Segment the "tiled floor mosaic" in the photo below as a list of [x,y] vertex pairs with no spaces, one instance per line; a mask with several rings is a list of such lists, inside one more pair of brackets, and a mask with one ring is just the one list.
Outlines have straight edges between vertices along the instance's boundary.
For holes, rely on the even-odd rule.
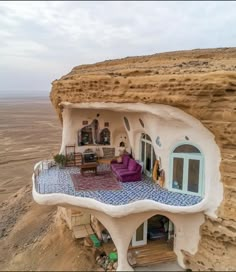
[[[143,174],[142,181],[134,182],[121,183],[122,189],[118,191],[75,191],[73,183],[70,176],[71,173],[79,173],[79,169],[75,167],[60,169],[54,166],[48,170],[43,170],[37,179],[36,185],[39,193],[43,194],[58,193],[62,193],[81,197],[92,198],[104,203],[114,205],[123,205],[140,200],[149,199],[158,202],[170,205],[177,206],[190,206],[199,203],[202,199],[201,197],[173,192],[167,190],[162,188],[158,185],[154,184],[150,178],[144,175]],[[98,170],[107,170],[108,165],[100,165]]]

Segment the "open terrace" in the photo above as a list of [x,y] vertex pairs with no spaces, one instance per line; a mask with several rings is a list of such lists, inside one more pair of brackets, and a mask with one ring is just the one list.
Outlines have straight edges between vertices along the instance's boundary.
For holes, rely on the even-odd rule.
[[[119,182],[119,189],[114,190],[105,188],[98,190],[91,189],[79,190],[75,187],[71,177],[74,174],[80,174],[80,169],[77,167],[68,167],[61,169],[56,166],[54,166],[49,169],[40,170],[40,174],[36,175],[35,182],[36,191],[41,194],[48,194],[55,193],[66,194],[74,196],[94,199],[102,203],[113,205],[124,205],[133,202],[146,199],[169,205],[178,206],[190,206],[199,203],[202,199],[201,197],[169,191],[154,183],[151,178],[144,175],[142,175],[142,180],[135,182],[127,182],[125,183]],[[106,164],[100,164],[98,167],[98,173],[101,171],[109,171],[110,166]]]

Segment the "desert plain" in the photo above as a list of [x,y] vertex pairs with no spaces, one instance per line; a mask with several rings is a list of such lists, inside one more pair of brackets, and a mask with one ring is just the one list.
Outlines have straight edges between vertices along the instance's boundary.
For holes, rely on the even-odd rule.
[[73,271],[77,270],[87,271],[96,270],[96,267],[91,248],[85,248],[82,242],[73,240],[71,232],[64,223],[57,215],[57,207],[51,206],[43,206],[39,205],[33,201],[31,179],[34,164],[41,160],[50,158],[60,150],[61,136],[61,125],[59,120],[55,113],[48,97],[36,97],[32,98],[20,98],[0,99],[0,254],[0,271],[27,271],[31,270],[58,271]]
[[31,178],[33,166],[37,162],[43,159],[51,158],[53,153],[54,154],[59,151],[61,138],[61,126],[59,121],[54,112],[53,108],[51,107],[49,98],[34,97],[36,98],[18,98],[1,99],[0,102],[0,201],[4,200],[19,189],[28,184]]

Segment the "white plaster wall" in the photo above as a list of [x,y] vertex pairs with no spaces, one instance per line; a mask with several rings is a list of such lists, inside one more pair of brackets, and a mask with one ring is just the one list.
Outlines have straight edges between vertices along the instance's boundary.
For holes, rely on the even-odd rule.
[[[115,206],[102,203],[93,199],[73,196],[59,193],[49,194],[38,194],[35,187],[35,178],[33,174],[32,180],[33,182],[33,198],[37,203],[45,205],[58,205],[75,210],[77,209],[86,211],[87,213],[95,215],[99,220],[108,230],[117,249],[118,255],[118,271],[127,271],[132,270],[127,261],[127,250],[132,237],[139,225],[149,218],[156,214],[160,214],[169,218],[175,224],[175,229],[174,250],[177,256],[177,259],[180,266],[184,267],[183,256],[181,251],[184,250],[192,254],[195,254],[197,250],[200,237],[199,229],[201,224],[204,222],[204,212],[208,201],[205,200],[198,204],[190,207],[180,207],[163,204],[149,200],[142,200],[125,205]],[[39,163],[35,165],[35,169],[40,165]]]
[[[87,103],[73,104],[66,102],[60,104],[64,105],[63,118],[63,130],[62,151],[65,145],[77,142],[77,132],[82,124],[82,120],[86,120],[91,121],[96,118],[96,114],[100,113],[99,121],[101,126],[106,122],[110,122],[110,128],[111,132],[117,130],[125,131],[123,117],[126,116],[129,121],[130,127],[130,131],[126,130],[133,153],[136,159],[139,159],[140,147],[139,141],[141,132],[147,133],[151,137],[154,149],[157,157],[161,157],[162,167],[165,170],[166,180],[165,186],[168,188],[170,176],[169,167],[170,155],[173,148],[176,144],[184,142],[193,143],[199,147],[204,157],[204,167],[205,193],[204,197],[207,202],[207,206],[205,213],[210,216],[216,217],[215,212],[223,198],[223,187],[220,178],[220,174],[219,167],[221,158],[219,149],[214,139],[214,135],[202,125],[200,121],[182,111],[180,109],[165,105],[153,104],[131,103],[124,103],[120,104],[112,103]],[[155,143],[157,135],[160,137],[161,147]],[[139,118],[143,120],[144,124],[144,128],[140,125]],[[189,137],[189,141],[186,141],[185,136]],[[87,148],[85,145],[83,149]]]
[[114,146],[116,147],[116,156],[119,156],[121,151],[122,154],[122,152],[124,149],[124,148],[120,147],[120,142],[124,142],[125,144],[125,149],[126,151],[130,153],[131,149],[130,148],[130,144],[128,136],[124,128],[124,126],[122,130],[117,130],[113,131]]
[[[204,161],[203,162],[204,166],[203,170],[204,174],[204,196],[208,199],[209,209],[205,212],[210,216],[215,217],[215,212],[221,201],[223,196],[223,188],[220,179],[220,174],[219,167],[221,158],[219,149],[216,144],[214,139],[214,135],[207,130],[198,120],[192,120],[190,125],[187,121],[186,115],[181,120],[173,118],[169,120],[157,115],[146,113],[130,113],[126,115],[132,125],[133,130],[130,133],[130,138],[132,138],[134,143],[132,148],[136,159],[139,159],[140,149],[140,137],[142,132],[146,133],[151,137],[156,156],[161,158],[162,167],[165,171],[165,187],[167,188],[171,187],[169,183],[171,178],[170,167],[170,156],[173,149],[177,144],[184,143],[193,144],[199,148],[203,156]],[[141,118],[146,126],[143,129],[139,122],[138,118]],[[160,137],[161,147],[156,144],[156,139],[158,135]],[[186,135],[190,140],[185,140]]]
[[[169,218],[175,224],[175,237],[174,250],[177,255],[178,263],[184,268],[182,250],[184,250],[192,254],[196,253],[200,237],[199,229],[204,220],[204,214],[216,217],[215,212],[223,197],[223,187],[220,181],[220,175],[219,166],[221,158],[219,149],[216,144],[214,139],[214,135],[207,130],[198,120],[178,109],[169,106],[152,104],[148,105],[139,103],[135,104],[95,103],[90,103],[72,104],[65,102],[63,114],[63,135],[61,151],[63,153],[65,145],[77,143],[77,131],[82,125],[82,120],[86,120],[91,121],[96,118],[96,114],[100,113],[101,118],[97,118],[102,126],[104,122],[110,122],[110,130],[113,132],[112,145],[118,136],[125,133],[123,121],[125,115],[128,119],[132,130],[126,131],[132,148],[133,153],[138,160],[139,156],[139,146],[140,134],[143,132],[148,134],[152,140],[156,155],[162,158],[162,168],[165,170],[167,182],[169,178],[169,159],[170,153],[173,147],[180,142],[185,141],[185,136],[188,136],[190,142],[198,145],[204,156],[205,170],[205,196],[202,202],[195,205],[184,207],[168,205],[149,200],[142,200],[123,205],[115,206],[102,203],[93,199],[72,196],[60,193],[48,194],[38,194],[35,187],[35,178],[33,174],[33,197],[37,203],[47,205],[59,205],[74,208],[78,207],[87,210],[88,213],[95,215],[108,230],[110,233],[118,251],[118,270],[132,270],[127,261],[127,249],[134,233],[139,225],[152,216],[156,214],[161,214]],[[157,136],[159,136],[162,146],[158,147],[155,142]],[[139,122],[140,117],[143,121],[146,128],[142,128]],[[35,164],[35,169],[40,165]]]
[[[127,151],[130,151],[130,146],[127,133],[126,132],[121,118],[121,114],[119,113],[108,110],[78,109],[68,108],[64,108],[62,115],[63,117],[63,132],[62,143],[60,153],[65,153],[65,145],[74,145],[75,143],[76,148],[76,152],[84,152],[85,149],[89,148],[95,151],[99,148],[101,156],[103,156],[102,147],[116,147],[116,155],[119,155],[119,145],[121,141],[125,141],[127,147]],[[109,129],[111,133],[111,145],[98,145],[78,146],[78,131],[85,126],[81,123],[85,120],[88,121],[88,125],[91,124],[94,119],[97,119],[99,123],[99,127],[100,131],[104,128],[104,123],[109,121]],[[96,115],[99,114],[99,117]]]
[[[200,237],[199,229],[201,224],[204,222],[204,217],[203,213],[199,213],[192,215],[178,215],[171,213],[167,213],[159,211],[134,214],[120,218],[113,218],[108,216],[103,213],[95,211],[88,211],[94,214],[99,220],[108,230],[116,246],[118,254],[118,271],[128,271],[132,270],[127,261],[127,250],[132,237],[136,230],[140,225],[142,223],[153,216],[157,214],[163,215],[169,218],[173,222],[175,227],[174,244],[174,251],[177,256],[177,260],[179,264],[182,268],[185,268],[183,257],[182,250],[189,252],[191,254],[195,254],[198,248],[198,244]],[[120,230],[125,229],[125,232]]]
[[[140,224],[157,214],[164,215],[172,221],[175,227],[174,242],[174,252],[176,253],[178,262],[181,267],[185,268],[182,250],[189,252],[191,254],[195,254],[197,251],[200,238],[200,227],[204,221],[204,203],[199,203],[197,207],[175,207],[146,200],[126,205],[116,206],[107,205],[91,199],[70,196],[63,194],[56,194],[42,195],[37,193],[35,187],[35,180],[33,175],[32,179],[33,183],[33,197],[37,203],[47,205],[58,205],[75,210],[77,209],[86,213],[96,216],[101,223],[106,227],[110,234],[117,249],[118,255],[118,267],[117,271],[130,271],[134,270],[129,265],[127,259],[127,250],[133,235]],[[38,163],[35,168],[39,165]]]

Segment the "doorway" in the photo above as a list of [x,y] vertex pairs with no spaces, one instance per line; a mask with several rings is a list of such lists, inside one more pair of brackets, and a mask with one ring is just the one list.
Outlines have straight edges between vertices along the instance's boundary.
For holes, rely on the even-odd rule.
[[137,229],[133,236],[132,241],[132,246],[139,246],[146,245],[147,243],[147,221],[146,221],[140,225]]
[[153,146],[152,147],[152,142],[150,136],[146,134],[142,134],[141,139],[141,146],[140,151],[141,149],[140,159],[143,163],[143,173],[148,176],[152,176],[152,172],[153,168],[156,158],[155,152]]
[[159,240],[164,241],[168,241],[172,243],[173,243],[174,237],[174,224],[166,217],[162,215],[156,215],[143,222],[136,230],[132,238],[132,246],[138,246],[145,245],[150,241]]
[[166,217],[162,215],[155,215],[147,220],[137,228],[135,232],[131,241],[131,246],[128,252],[130,258],[133,262],[134,267],[167,262],[176,261],[176,255],[174,251],[174,224]]

